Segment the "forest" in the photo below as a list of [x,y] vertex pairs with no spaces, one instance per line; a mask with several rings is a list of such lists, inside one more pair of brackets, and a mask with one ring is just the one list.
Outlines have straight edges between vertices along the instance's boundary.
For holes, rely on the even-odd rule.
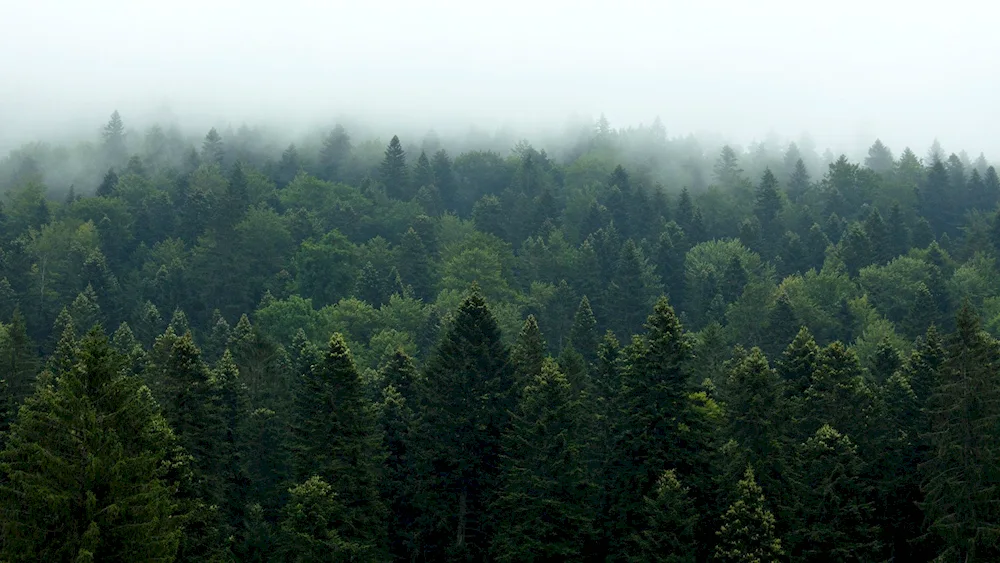
[[604,118],[546,148],[507,138],[356,138],[340,124],[291,143],[249,126],[190,135],[168,125],[132,131],[117,110],[94,138],[72,143],[29,142],[0,162],[0,561],[151,562],[768,562],[999,561],[1000,540],[1000,178],[986,157],[946,152],[936,140],[924,156],[875,141],[858,161],[801,143],[760,142],[745,148],[668,135],[662,122],[616,129]]

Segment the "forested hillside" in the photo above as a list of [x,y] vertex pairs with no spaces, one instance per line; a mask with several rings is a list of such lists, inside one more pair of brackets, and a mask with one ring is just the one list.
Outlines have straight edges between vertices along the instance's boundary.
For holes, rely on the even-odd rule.
[[925,157],[874,142],[862,163],[794,145],[705,151],[695,138],[668,138],[659,120],[647,127],[614,130],[603,118],[587,134],[546,150],[523,141],[502,149],[464,146],[430,135],[421,140],[355,139],[343,126],[283,148],[250,127],[193,140],[167,127],[131,133],[116,111],[97,139],[71,146],[28,144],[0,161],[0,378],[0,561],[443,561],[552,562],[991,561],[1000,560],[1000,181],[986,159],[947,153],[935,142]]

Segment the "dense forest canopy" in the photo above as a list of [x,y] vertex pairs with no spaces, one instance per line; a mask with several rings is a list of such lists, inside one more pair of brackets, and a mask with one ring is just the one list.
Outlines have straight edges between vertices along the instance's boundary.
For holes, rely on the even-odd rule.
[[96,139],[70,146],[39,142],[21,146],[0,163],[0,528],[0,561],[931,561],[1000,560],[1000,178],[986,156],[873,144],[860,162],[802,143],[761,142],[745,149],[668,135],[662,122],[616,130],[605,118],[547,148],[504,136],[362,139],[340,124],[287,145],[254,128],[213,128],[195,140],[167,126],[134,132],[116,110]]

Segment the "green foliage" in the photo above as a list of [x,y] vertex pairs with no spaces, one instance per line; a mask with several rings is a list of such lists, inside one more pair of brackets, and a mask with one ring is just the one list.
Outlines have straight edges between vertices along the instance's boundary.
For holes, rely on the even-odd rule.
[[763,492],[756,483],[753,470],[748,467],[743,477],[737,484],[735,501],[723,515],[723,524],[717,532],[718,542],[714,551],[714,560],[719,562],[746,563],[773,563],[783,560],[782,543],[775,535],[775,519],[772,513],[767,509]]
[[174,482],[184,469],[171,432],[146,389],[135,375],[121,373],[122,358],[112,350],[106,337],[96,329],[86,336],[78,348],[78,360],[56,373],[27,400],[11,430],[0,460],[3,482],[0,492],[5,509],[0,519],[4,540],[0,546],[4,559],[14,561],[41,560],[110,561],[172,561],[179,547],[181,515]]

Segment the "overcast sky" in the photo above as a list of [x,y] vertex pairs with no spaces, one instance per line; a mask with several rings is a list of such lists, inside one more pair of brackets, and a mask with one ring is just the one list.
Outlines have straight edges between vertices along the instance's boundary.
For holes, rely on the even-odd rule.
[[348,113],[416,127],[448,121],[479,124],[549,122],[558,127],[572,113],[595,117],[603,111],[615,126],[648,122],[659,114],[671,135],[708,130],[743,144],[772,132],[792,138],[807,129],[820,146],[868,145],[877,134],[897,152],[910,144],[921,157],[936,136],[947,151],[985,152],[994,160],[1000,158],[1000,57],[999,9],[985,1],[843,0],[824,2],[761,0],[628,0],[382,1],[134,0],[0,0],[0,144],[47,136],[58,127],[98,128],[117,107],[126,119],[168,106],[181,119],[272,121],[280,116],[296,123]]

